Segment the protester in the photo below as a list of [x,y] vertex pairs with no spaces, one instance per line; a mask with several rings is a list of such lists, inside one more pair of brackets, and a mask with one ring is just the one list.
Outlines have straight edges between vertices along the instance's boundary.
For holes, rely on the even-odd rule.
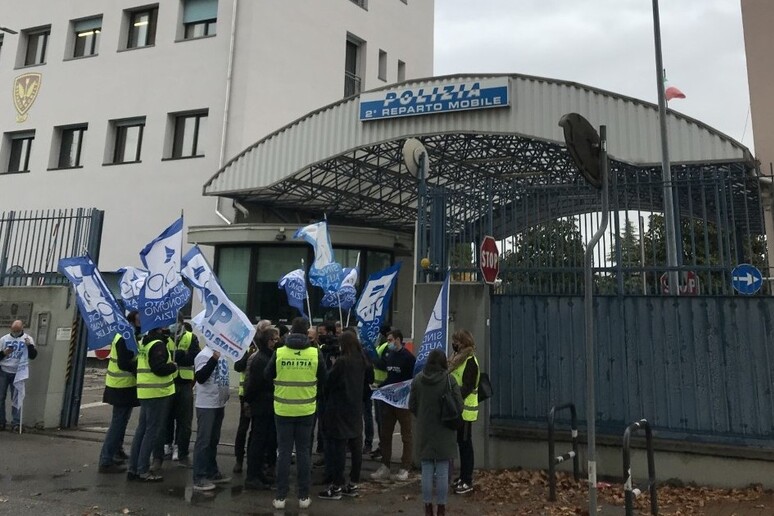
[[[403,446],[401,465],[396,474],[392,476],[393,480],[407,481],[412,463],[412,424],[410,412],[406,409],[402,409],[382,402],[382,417],[380,433],[380,450],[382,454],[382,466],[375,472],[371,474],[371,478],[378,481],[390,478],[390,467],[392,451],[392,434],[397,421],[400,425],[400,433]],[[387,377],[381,386],[385,386],[412,379],[415,362],[415,357],[404,346],[402,333],[398,330],[392,330],[387,334],[388,348],[381,363],[387,371]]]
[[[330,467],[332,478],[330,487],[317,495],[322,499],[336,500],[341,499],[342,495],[353,497],[358,496],[358,486],[362,461],[362,433],[363,429],[362,412],[362,403],[364,388],[373,378],[367,379],[367,364],[357,337],[354,333],[344,332],[339,339],[342,354],[334,362],[329,372],[324,391],[322,425],[326,440],[325,446],[327,458],[331,462]],[[351,466],[349,483],[345,483],[344,474],[347,448],[351,456]]]
[[473,482],[474,452],[472,440],[472,423],[477,420],[478,412],[478,388],[480,375],[479,366],[475,353],[475,344],[472,335],[469,331],[462,329],[455,332],[452,337],[452,345],[454,352],[449,360],[448,369],[459,387],[464,403],[462,417],[462,423],[457,433],[457,437],[460,459],[460,477],[453,482],[453,489],[456,494],[466,494],[473,491]]
[[24,375],[28,375],[28,361],[37,358],[37,352],[32,337],[24,331],[24,323],[20,320],[14,320],[9,333],[0,338],[0,430],[5,430],[7,425],[5,403],[9,387],[11,392],[12,401],[11,405],[12,423],[12,431],[19,431],[21,423],[21,416],[20,403],[14,401],[24,389],[23,382],[27,381]]
[[422,470],[422,494],[426,516],[434,516],[433,507],[433,492],[435,487],[436,501],[438,505],[436,516],[444,516],[448,493],[449,464],[455,454],[455,431],[444,425],[441,416],[442,399],[445,393],[450,391],[460,404],[462,399],[458,385],[451,379],[447,369],[447,360],[443,351],[435,348],[429,355],[425,368],[412,380],[409,401],[409,410],[416,418],[417,448]]
[[[374,384],[376,388],[380,387],[387,377],[387,372],[384,368],[383,358],[389,344],[387,340],[387,335],[391,329],[390,325],[384,323],[380,328],[380,334],[378,338],[376,350],[376,355],[373,359],[374,375]],[[376,436],[381,435],[381,415],[383,410],[382,401],[376,400],[373,403],[374,409],[373,411],[376,424]],[[382,460],[382,454],[379,446],[368,452],[363,453],[371,453],[371,458],[375,460]],[[367,409],[370,415],[371,411],[370,409],[371,401],[370,396],[364,409]],[[373,443],[366,440],[369,449]]]
[[155,328],[148,333],[138,345],[137,366],[137,394],[141,407],[139,421],[133,438],[127,475],[127,480],[138,480],[146,482],[158,482],[163,480],[162,476],[149,471],[151,454],[159,439],[163,434],[162,420],[169,409],[169,405],[175,392],[174,376],[178,369],[167,348],[167,337],[160,328]]
[[193,472],[193,489],[197,491],[208,491],[216,488],[215,484],[228,483],[232,479],[223,475],[219,470],[217,462],[217,452],[225,410],[225,406],[229,398],[229,377],[228,364],[225,358],[221,358],[220,352],[206,346],[195,358],[196,399],[195,403],[197,418],[197,434],[194,451]]
[[277,489],[273,505],[275,509],[284,509],[289,489],[289,471],[292,451],[295,444],[297,460],[297,485],[300,510],[308,508],[311,503],[309,492],[311,475],[310,460],[310,448],[312,428],[317,402],[317,386],[325,383],[326,371],[321,352],[310,345],[307,333],[309,326],[307,319],[300,317],[293,320],[291,332],[286,338],[286,345],[275,351],[264,372],[266,378],[274,381],[274,406],[278,445],[277,480]]
[[[121,473],[127,470],[122,464],[125,460],[120,453],[127,425],[134,407],[139,406],[136,383],[137,358],[128,348],[125,340],[118,332],[112,341],[105,381],[106,385],[103,396],[103,402],[112,405],[112,414],[111,421],[105,436],[99,459],[99,473]],[[135,328],[135,334],[139,329],[139,314],[136,310],[127,314],[127,319]]]
[[256,341],[264,330],[272,325],[270,320],[260,320],[256,326],[256,333],[254,338],[248,349],[241,359],[234,363],[234,370],[240,373],[239,389],[238,392],[240,403],[240,415],[239,422],[234,444],[234,448],[236,461],[232,471],[235,473],[241,473],[243,469],[243,465],[247,439],[247,434],[250,427],[251,419],[244,409],[244,391],[247,375],[247,363],[250,357],[256,352],[257,348]]
[[183,323],[181,317],[178,323],[169,329],[176,337],[173,356],[178,368],[178,373],[175,377],[175,393],[173,397],[166,427],[166,442],[164,452],[164,459],[178,460],[178,465],[182,467],[190,467],[189,449],[192,430],[193,408],[194,362],[195,358],[200,351],[198,338],[193,333],[190,323]]
[[248,362],[248,371],[244,394],[244,403],[248,405],[251,419],[251,431],[247,449],[247,472],[244,487],[250,489],[270,489],[272,482],[268,477],[266,469],[276,463],[276,433],[273,404],[274,386],[272,381],[267,379],[263,373],[272,357],[272,354],[279,339],[278,331],[272,327],[261,333],[257,340],[257,352],[253,354]]

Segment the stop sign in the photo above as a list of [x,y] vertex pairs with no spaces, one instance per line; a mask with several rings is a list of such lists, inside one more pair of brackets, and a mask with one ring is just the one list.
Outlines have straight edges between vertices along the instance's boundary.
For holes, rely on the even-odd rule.
[[485,236],[482,241],[480,249],[480,268],[484,281],[489,284],[493,284],[495,281],[499,273],[499,251],[496,245],[495,239],[491,236]]
[[98,349],[94,351],[95,354],[97,359],[103,360],[107,359],[110,355],[111,347],[106,347],[104,348]]

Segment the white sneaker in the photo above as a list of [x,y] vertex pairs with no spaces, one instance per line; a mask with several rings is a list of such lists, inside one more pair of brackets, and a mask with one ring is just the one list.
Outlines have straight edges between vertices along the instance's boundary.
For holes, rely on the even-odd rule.
[[307,509],[310,507],[311,503],[311,499],[308,497],[304,498],[300,498],[298,504],[299,502],[299,509]]
[[396,481],[407,481],[409,477],[409,472],[405,469],[399,469],[397,473],[398,474],[392,475],[392,477],[391,478]]
[[388,480],[390,476],[390,471],[388,467],[382,464],[377,471],[370,475],[372,479],[377,481]]
[[274,499],[272,503],[273,507],[276,509],[284,509],[286,503],[285,499]]

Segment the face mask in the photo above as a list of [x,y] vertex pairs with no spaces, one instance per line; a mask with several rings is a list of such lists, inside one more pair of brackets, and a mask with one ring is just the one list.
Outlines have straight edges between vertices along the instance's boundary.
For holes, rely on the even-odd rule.
[[398,349],[398,347],[396,343],[395,342],[391,342],[388,344],[388,348],[392,351],[394,351]]
[[178,329],[178,325],[176,323],[171,325],[170,325],[168,329],[171,334],[176,334]]

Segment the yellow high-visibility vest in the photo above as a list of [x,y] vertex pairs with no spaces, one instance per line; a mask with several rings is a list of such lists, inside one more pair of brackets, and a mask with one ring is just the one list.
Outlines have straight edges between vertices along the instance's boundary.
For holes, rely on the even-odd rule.
[[[476,421],[478,414],[478,388],[480,377],[480,367],[477,374],[474,390],[463,400],[463,408],[462,419],[465,421]],[[472,359],[478,367],[478,362],[475,355],[471,355],[468,359],[454,370],[451,374],[458,384],[460,386],[462,386],[462,379],[463,373],[468,361]]]
[[105,379],[107,387],[116,388],[130,388],[136,386],[136,377],[134,373],[120,369],[118,365],[117,342],[123,337],[119,334],[116,334],[111,344],[108,367]]
[[[181,336],[176,349],[186,352],[189,350],[193,336],[193,332],[187,331]],[[182,366],[178,365],[178,369],[179,377],[186,380],[194,381],[194,366]]]
[[285,346],[276,350],[276,377],[274,381],[274,409],[276,415],[290,417],[300,417],[314,414],[316,410],[318,357],[319,350],[312,347],[300,350]]
[[[386,369],[381,369],[375,365],[374,368],[374,379],[376,386],[381,385],[385,381],[387,377],[387,373]],[[384,342],[376,348],[377,357],[382,358],[386,349],[387,349],[389,342]]]
[[[175,394],[174,378],[174,374],[163,376],[158,376],[151,372],[148,357],[149,352],[153,345],[162,341],[158,340],[154,340],[146,345],[142,344],[138,344],[137,392],[138,399],[151,399],[169,396]],[[171,363],[172,359],[171,355],[168,351],[167,363]]]

